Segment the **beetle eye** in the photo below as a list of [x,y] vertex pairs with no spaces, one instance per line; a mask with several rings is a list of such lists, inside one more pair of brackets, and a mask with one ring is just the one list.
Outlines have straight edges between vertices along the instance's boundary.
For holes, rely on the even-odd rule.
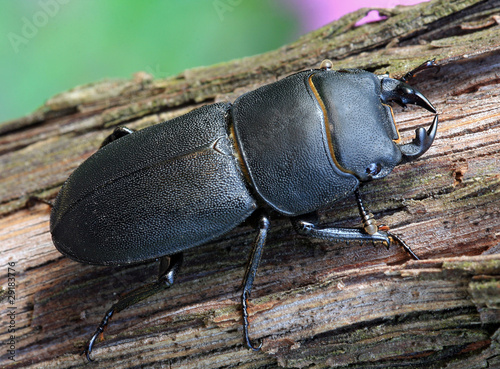
[[366,174],[370,176],[375,176],[380,173],[381,169],[382,169],[380,164],[378,163],[371,163],[366,169]]

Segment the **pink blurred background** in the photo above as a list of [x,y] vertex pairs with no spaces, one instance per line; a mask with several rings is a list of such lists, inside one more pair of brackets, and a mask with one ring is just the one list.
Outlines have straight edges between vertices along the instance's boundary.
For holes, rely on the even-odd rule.
[[[392,8],[398,5],[404,5],[408,6],[417,4],[428,0],[353,0],[349,1],[329,0],[288,0],[295,9],[300,9],[301,14],[300,17],[302,24],[302,34],[318,28],[340,18],[346,14],[365,7]],[[373,11],[359,24],[376,21],[381,19],[377,12]]]

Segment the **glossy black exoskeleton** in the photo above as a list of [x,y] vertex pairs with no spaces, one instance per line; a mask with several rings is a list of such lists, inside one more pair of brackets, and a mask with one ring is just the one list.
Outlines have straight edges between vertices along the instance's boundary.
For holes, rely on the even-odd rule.
[[[158,281],[126,295],[110,308],[85,349],[88,360],[96,339],[103,331],[113,314],[172,285],[182,261],[182,252],[217,238],[234,228],[257,210],[260,221],[244,283],[242,298],[245,339],[249,347],[255,349],[248,336],[247,303],[270,224],[268,213],[273,211],[290,217],[298,234],[330,240],[354,240],[400,244],[416,258],[409,248],[396,236],[378,227],[372,216],[365,210],[358,192],[360,183],[385,177],[399,164],[414,160],[426,152],[435,138],[438,123],[437,114],[429,129],[419,128],[412,142],[402,145],[389,102],[416,104],[435,114],[435,108],[421,93],[405,82],[419,67],[399,80],[357,69],[331,70],[331,62],[325,60],[319,69],[302,71],[243,95],[233,103],[218,103],[202,107],[172,120],[136,132],[119,126],[104,142],[99,150],[76,169],[63,186],[52,210],[50,228],[54,244],[60,252],[78,262],[101,265],[127,265],[160,258],[160,273]],[[327,228],[318,226],[315,215],[318,210],[332,207],[336,201],[355,193],[364,229]]]

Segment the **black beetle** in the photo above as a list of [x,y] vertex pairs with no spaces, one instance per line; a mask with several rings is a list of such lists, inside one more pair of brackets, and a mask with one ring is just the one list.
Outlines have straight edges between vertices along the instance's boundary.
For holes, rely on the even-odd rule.
[[[249,347],[255,349],[248,336],[247,302],[270,224],[267,212],[274,211],[290,217],[298,234],[330,240],[354,240],[380,242],[388,246],[396,241],[417,258],[400,239],[375,223],[373,216],[365,210],[357,189],[361,182],[386,177],[396,165],[416,159],[428,150],[435,138],[438,122],[437,113],[428,131],[420,127],[411,143],[401,144],[389,102],[418,105],[435,114],[435,108],[419,91],[406,83],[407,79],[424,67],[434,65],[433,61],[426,62],[399,80],[357,69],[331,70],[331,61],[324,61],[320,68],[300,72],[241,96],[233,103],[220,103],[204,106],[178,118],[136,132],[119,126],[103,143],[100,149],[77,168],[62,187],[51,212],[50,227],[54,244],[61,253],[79,262],[100,265],[126,265],[160,258],[160,271],[158,281],[126,295],[110,308],[84,350],[89,360],[95,340],[103,331],[113,314],[172,285],[181,264],[183,251],[215,239],[229,231],[260,208],[258,232],[244,279],[242,299],[245,340]],[[317,225],[316,210],[327,208],[351,193],[355,193],[364,229],[326,228]]]

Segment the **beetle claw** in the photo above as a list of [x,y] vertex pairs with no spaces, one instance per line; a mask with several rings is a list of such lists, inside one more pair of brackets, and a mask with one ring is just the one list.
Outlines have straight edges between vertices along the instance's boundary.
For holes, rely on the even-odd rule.
[[85,348],[81,354],[85,354],[87,359],[89,362],[94,361],[91,357],[92,350],[94,344],[98,338],[103,339],[104,331],[115,310],[113,307],[109,309],[102,321],[88,342]]
[[245,336],[246,340],[247,346],[254,351],[259,351],[261,348],[263,344],[263,341],[261,340],[259,340],[259,344],[258,346],[254,346],[250,340],[248,336],[248,335]]
[[242,296],[243,321],[243,325],[244,335],[247,346],[251,349],[255,351],[259,351],[261,348],[263,343],[261,339],[259,342],[259,346],[254,346],[251,341],[249,337],[248,330],[249,325],[248,318],[247,304],[248,302],[249,292],[245,290],[244,289]]
[[394,101],[402,106],[406,106],[406,104],[412,104],[417,105],[435,114],[436,110],[432,104],[420,91],[404,82],[391,78],[383,77],[381,80],[381,98],[386,104],[390,101]]
[[435,115],[433,122],[431,126],[427,131],[421,127],[415,131],[416,135],[414,139],[409,143],[404,145],[400,145],[399,147],[403,156],[401,163],[409,162],[416,159],[426,152],[429,149],[433,142],[437,132],[438,120],[438,115]]
[[[404,82],[403,81],[410,77],[413,73],[428,66],[425,62],[424,64],[408,74],[406,79],[397,80],[383,76],[379,77],[381,81],[381,93],[380,98],[385,103],[393,101],[404,107],[408,104],[412,104],[417,105],[435,114],[436,110],[432,104],[420,91]],[[431,126],[427,131],[423,128],[417,129],[415,137],[411,143],[403,145],[399,145],[402,155],[402,159],[401,163],[409,162],[423,155],[431,147],[437,131],[438,119],[436,115]],[[429,65],[434,66],[433,61],[429,61]]]
[[98,337],[102,335],[103,333],[103,328],[102,330],[100,326],[99,327],[97,330],[88,342],[84,350],[81,354],[85,354],[88,361],[91,362],[95,360],[91,358],[91,355],[94,343]]

